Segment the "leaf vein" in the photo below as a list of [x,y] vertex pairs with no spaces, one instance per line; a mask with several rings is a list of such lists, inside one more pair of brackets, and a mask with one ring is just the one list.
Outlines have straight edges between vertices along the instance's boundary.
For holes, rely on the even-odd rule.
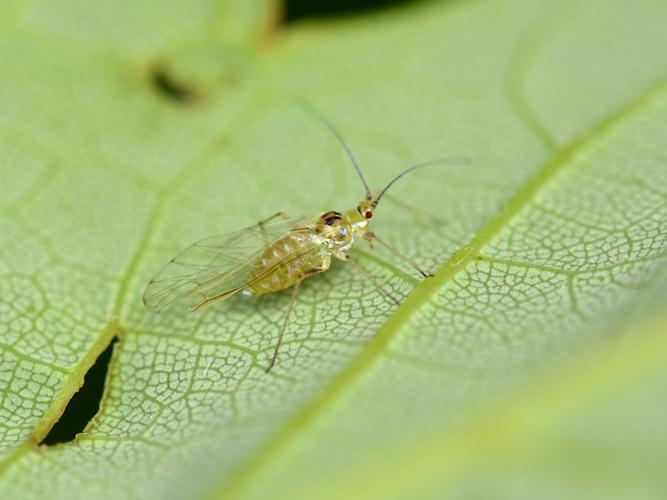
[[578,156],[580,152],[605,137],[618,126],[650,104],[667,89],[667,77],[663,77],[655,86],[603,119],[594,129],[554,153],[533,178],[529,180],[495,217],[482,227],[472,239],[458,250],[436,273],[434,277],[421,282],[387,321],[368,344],[309,406],[305,407],[274,436],[254,457],[239,468],[228,483],[219,486],[228,498],[241,493],[252,480],[253,473],[265,466],[291,442],[292,436],[302,433],[326,407],[331,405],[381,356],[385,355],[387,347],[396,334],[411,318],[439,290],[452,281],[455,276],[480,254],[480,249],[497,235],[534,199],[535,195]]

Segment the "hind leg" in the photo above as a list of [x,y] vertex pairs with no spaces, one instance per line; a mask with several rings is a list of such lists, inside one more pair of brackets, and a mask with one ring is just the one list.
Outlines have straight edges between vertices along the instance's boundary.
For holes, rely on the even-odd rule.
[[268,373],[272,369],[275,364],[280,346],[281,344],[284,332],[289,322],[289,320],[301,281],[299,281],[294,285],[291,298],[284,319],[283,323],[279,332],[270,365],[266,368],[265,372]]

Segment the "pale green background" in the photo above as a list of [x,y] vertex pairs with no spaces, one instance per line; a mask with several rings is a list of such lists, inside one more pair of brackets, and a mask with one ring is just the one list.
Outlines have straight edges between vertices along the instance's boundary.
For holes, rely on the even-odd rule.
[[[267,1],[95,2],[0,1],[0,374],[0,496],[8,498],[316,498],[345,496],[463,498],[665,498],[667,318],[657,314],[666,301],[667,130],[667,11],[663,1],[432,1],[361,17],[279,27],[276,6]],[[355,256],[403,301],[395,309],[345,264],[308,281],[300,296],[275,370],[263,373],[289,294],[224,304],[198,316],[155,316],[141,306],[144,283],[177,251],[196,239],[245,226],[280,209],[296,215],[349,207],[364,194],[336,140],[290,99],[301,95],[335,123],[353,147],[375,189],[410,163],[443,156],[471,156],[473,167],[422,171],[397,185],[395,194],[438,217],[436,228],[390,201],[380,206],[373,228],[437,275],[422,283],[387,255],[361,246]],[[48,449],[35,446],[58,417],[88,368],[114,335],[120,335],[100,412],[75,442]],[[184,104],[159,95],[149,78],[157,65],[195,94]]]

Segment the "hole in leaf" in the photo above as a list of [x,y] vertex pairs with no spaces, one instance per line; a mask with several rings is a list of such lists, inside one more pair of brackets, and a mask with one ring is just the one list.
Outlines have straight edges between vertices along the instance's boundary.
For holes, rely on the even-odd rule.
[[188,104],[195,100],[196,96],[195,91],[183,83],[178,81],[162,66],[157,65],[150,71],[150,81],[155,90],[163,97],[180,104]]
[[284,23],[287,24],[305,18],[318,18],[330,16],[334,16],[364,14],[374,10],[378,10],[400,4],[405,4],[414,3],[419,0],[322,0],[317,2],[310,0],[284,0]]
[[115,336],[108,346],[98,357],[85,376],[83,385],[73,396],[69,402],[63,414],[40,444],[48,446],[73,441],[77,434],[83,431],[88,423],[98,411],[103,394],[108,369],[113,353],[114,345],[119,339]]

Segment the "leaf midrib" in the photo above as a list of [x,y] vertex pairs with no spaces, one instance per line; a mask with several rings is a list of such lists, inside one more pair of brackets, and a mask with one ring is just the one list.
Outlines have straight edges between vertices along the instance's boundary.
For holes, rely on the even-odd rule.
[[[419,438],[417,442],[382,457],[379,463],[361,471],[355,469],[342,488],[328,482],[309,487],[306,492],[299,492],[298,498],[313,498],[313,492],[326,492],[323,498],[348,498],[351,492],[361,498],[381,498],[386,477],[398,478],[392,484],[392,494],[399,498],[415,496],[414,485],[434,483],[436,477],[441,488],[451,486],[471,463],[479,464],[479,457],[501,460],[510,459],[515,452],[528,453],[545,442],[539,440],[550,427],[582,417],[576,410],[590,409],[623,393],[632,392],[629,388],[645,382],[646,378],[663,374],[667,340],[663,333],[667,318],[662,312],[656,314],[626,329],[626,333],[644,331],[640,339],[633,335],[618,335],[610,346],[600,351],[587,351],[582,359],[565,365],[565,370],[548,374],[516,397],[495,406],[479,417],[452,432],[447,430]],[[444,468],[442,456],[448,457]]]
[[239,495],[251,480],[254,471],[259,470],[291,442],[292,437],[303,432],[325,408],[333,404],[385,351],[387,346],[394,336],[422,306],[429,302],[441,288],[448,283],[473,260],[480,256],[480,250],[504,229],[551,179],[564,169],[580,152],[608,134],[615,128],[655,100],[667,89],[667,75],[663,77],[634,100],[610,114],[589,131],[555,152],[536,173],[486,225],[481,228],[470,241],[454,253],[438,270],[432,278],[421,281],[407,298],[388,319],[357,357],[335,378],[322,393],[285,425],[267,445],[233,474],[231,480],[217,486],[211,493],[211,498],[219,498],[223,490],[227,498]]

